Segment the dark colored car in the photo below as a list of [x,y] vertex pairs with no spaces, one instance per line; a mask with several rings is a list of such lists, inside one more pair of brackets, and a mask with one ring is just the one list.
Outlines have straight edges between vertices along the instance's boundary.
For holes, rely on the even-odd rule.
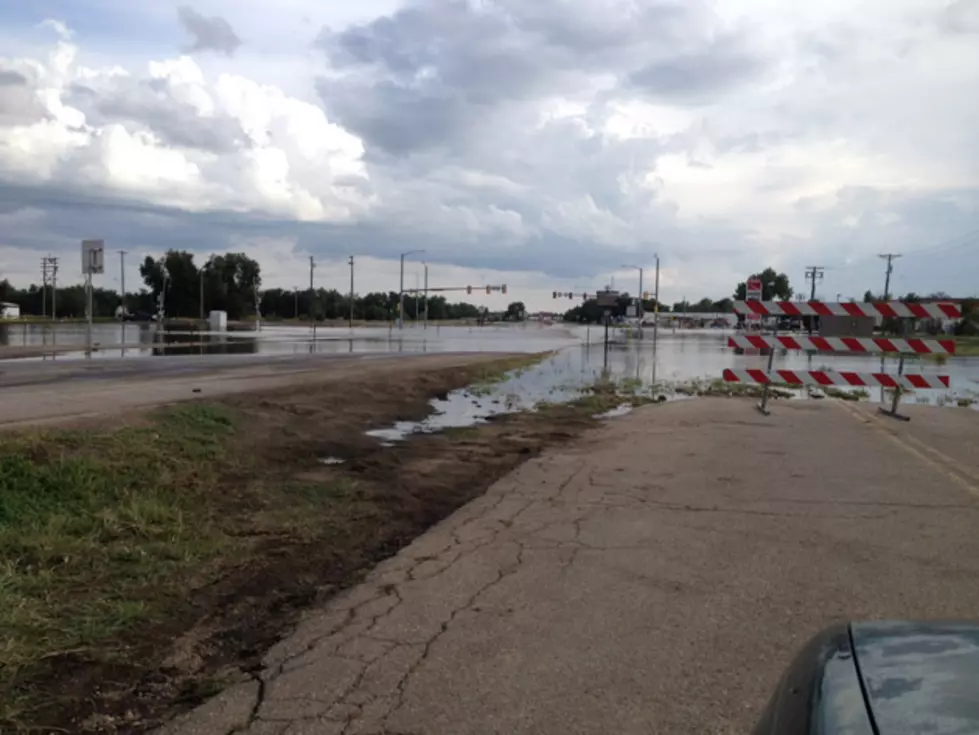
[[965,622],[864,622],[830,627],[811,639],[785,673],[753,733],[757,735],[961,735],[979,733],[979,625]]

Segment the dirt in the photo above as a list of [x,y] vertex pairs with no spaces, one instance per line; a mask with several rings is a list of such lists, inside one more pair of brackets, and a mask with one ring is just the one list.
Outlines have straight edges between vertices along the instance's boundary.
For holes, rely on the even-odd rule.
[[[348,364],[340,377],[217,398],[245,418],[235,451],[250,459],[248,474],[227,477],[220,500],[232,529],[253,541],[250,552],[228,567],[200,570],[199,585],[163,622],[138,627],[127,634],[123,643],[133,648],[130,665],[104,664],[68,653],[51,659],[31,683],[48,700],[36,725],[51,731],[135,733],[147,731],[259,668],[264,651],[292,629],[303,610],[321,603],[358,580],[378,561],[388,557],[452,511],[484,492],[493,482],[546,447],[570,439],[595,422],[588,411],[556,406],[541,414],[515,414],[476,428],[412,438],[403,444],[384,449],[362,432],[401,420],[417,420],[428,414],[428,399],[471,382],[484,367],[444,367],[440,369],[385,366],[365,371]],[[260,520],[267,511],[256,491],[264,483],[324,484],[356,488],[358,511],[345,519],[342,528],[284,530],[271,521],[265,529]],[[318,461],[327,456],[343,458],[344,464],[328,467]]]

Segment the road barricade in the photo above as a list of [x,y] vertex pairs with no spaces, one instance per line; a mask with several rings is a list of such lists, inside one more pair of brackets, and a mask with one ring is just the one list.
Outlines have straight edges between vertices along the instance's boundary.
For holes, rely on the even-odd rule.
[[[835,337],[743,334],[730,337],[727,346],[739,350],[767,350],[769,358],[767,369],[725,369],[722,378],[727,382],[763,384],[764,388],[759,410],[768,416],[767,404],[769,388],[773,383],[800,386],[880,387],[894,392],[890,409],[880,408],[882,413],[904,420],[909,418],[896,413],[902,391],[918,389],[947,389],[950,385],[949,376],[918,373],[905,373],[905,354],[928,354],[950,356],[955,354],[955,339],[922,339],[909,337],[911,321],[915,319],[956,319],[961,317],[961,309],[957,304],[936,302],[862,302],[825,303],[816,301],[802,302],[785,302],[746,300],[733,303],[736,314],[779,317],[790,316],[839,316],[896,318],[903,320],[904,338],[864,337]],[[898,373],[892,374],[882,372],[861,372],[826,370],[773,370],[774,356],[778,349],[803,351],[815,353],[899,354]]]

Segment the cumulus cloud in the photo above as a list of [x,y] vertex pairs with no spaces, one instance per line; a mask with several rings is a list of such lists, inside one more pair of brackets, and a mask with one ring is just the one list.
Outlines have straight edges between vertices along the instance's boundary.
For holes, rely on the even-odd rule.
[[178,19],[183,28],[194,39],[186,51],[191,52],[210,50],[218,51],[230,56],[238,49],[242,42],[226,19],[217,16],[207,17],[188,6],[180,6],[178,10]]
[[[126,59],[87,67],[66,26],[53,48],[0,61],[0,182],[0,203],[33,218],[11,219],[1,234],[12,247],[73,242],[79,231],[159,249],[248,242],[282,265],[312,254],[339,262],[349,253],[395,259],[405,249],[426,248],[428,262],[475,269],[512,270],[591,289],[621,262],[651,264],[654,251],[663,258],[665,288],[723,297],[744,273],[772,264],[798,277],[806,263],[835,265],[836,291],[858,295],[875,282],[879,248],[908,252],[901,265],[912,266],[911,251],[979,228],[979,111],[961,91],[979,87],[979,51],[969,30],[973,0],[956,0],[937,10],[931,0],[872,0],[871,15],[840,1],[795,14],[768,0],[644,0],[408,0],[392,11],[380,2],[370,18],[329,24],[316,34],[313,53],[278,45],[256,33],[270,9],[243,9],[234,22],[269,48],[210,43],[227,56]],[[967,289],[965,267],[941,268],[922,261],[916,291]],[[289,94],[265,75],[270,54],[290,64]]]
[[62,39],[43,62],[28,59],[4,62],[7,83],[0,85],[0,171],[26,184],[44,187],[78,187],[88,194],[122,197],[192,211],[249,211],[311,221],[344,220],[369,205],[368,177],[362,161],[363,143],[330,121],[319,107],[285,95],[282,91],[230,73],[210,80],[189,56],[148,63],[143,71],[116,67],[90,68],[77,63],[78,48]]

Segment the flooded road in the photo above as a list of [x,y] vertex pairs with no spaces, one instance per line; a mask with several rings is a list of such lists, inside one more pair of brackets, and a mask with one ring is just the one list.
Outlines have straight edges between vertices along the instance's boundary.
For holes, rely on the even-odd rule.
[[[613,330],[613,340],[605,351],[600,327],[527,323],[512,326],[407,326],[402,332],[389,326],[348,328],[318,327],[315,332],[306,326],[265,326],[260,330],[222,333],[159,331],[151,324],[96,324],[93,328],[94,351],[84,350],[87,338],[85,325],[60,325],[55,329],[33,325],[0,325],[0,344],[12,347],[57,346],[68,351],[0,362],[5,373],[18,364],[23,370],[26,362],[128,361],[167,357],[170,365],[180,365],[174,356],[256,355],[276,359],[312,355],[480,352],[557,352],[541,364],[477,397],[490,414],[507,404],[518,411],[542,401],[571,400],[598,380],[629,381],[630,390],[674,398],[679,387],[687,395],[720,378],[724,368],[765,368],[767,356],[739,354],[726,346],[731,331],[723,329],[674,330],[662,328],[654,342],[652,329],[647,329],[644,341]],[[954,357],[945,364],[914,358],[906,360],[905,372],[950,375],[952,387],[947,391],[918,390],[902,399],[911,402],[950,404],[977,401],[972,407],[979,407],[979,357]],[[776,354],[774,368],[802,370],[828,369],[880,372],[880,356],[809,354],[783,351]],[[897,358],[886,359],[884,372],[897,372]],[[439,412],[447,417],[460,413],[454,404]],[[874,389],[867,398],[873,401],[883,400],[882,392]],[[459,405],[471,405],[473,397],[463,397]],[[796,391],[794,397],[807,398],[807,392]]]

